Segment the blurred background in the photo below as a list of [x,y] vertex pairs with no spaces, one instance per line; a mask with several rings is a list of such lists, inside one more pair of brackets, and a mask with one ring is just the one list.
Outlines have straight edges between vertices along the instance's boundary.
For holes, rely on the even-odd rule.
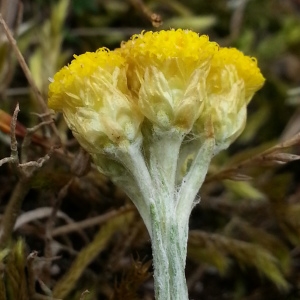
[[[2,159],[0,170],[0,202],[1,226],[6,235],[0,242],[0,299],[15,300],[24,299],[118,299],[122,300],[153,299],[153,289],[150,240],[145,227],[129,199],[105,177],[95,171],[67,128],[61,116],[48,115],[45,107],[49,83],[55,72],[71,61],[73,56],[102,47],[114,49],[131,36],[144,30],[158,30],[174,28],[192,29],[200,34],[205,34],[222,46],[236,47],[248,55],[255,57],[267,82],[250,103],[248,121],[245,131],[229,149],[216,157],[212,163],[206,182],[199,195],[201,202],[193,211],[190,221],[190,233],[186,274],[191,299],[246,300],[300,299],[300,164],[295,160],[299,154],[300,104],[300,0],[166,0],[162,1],[120,0],[66,0],[36,1],[0,0],[0,9],[3,19],[17,43],[13,46],[2,26],[0,30],[0,159],[10,158],[11,154],[11,123],[17,102],[21,108],[17,120],[13,121],[18,142],[18,160],[6,165]],[[56,128],[51,121],[55,117]]]

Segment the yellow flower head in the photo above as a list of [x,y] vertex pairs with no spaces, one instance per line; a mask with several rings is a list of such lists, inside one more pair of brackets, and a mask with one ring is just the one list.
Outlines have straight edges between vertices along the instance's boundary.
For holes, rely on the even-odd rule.
[[201,36],[189,30],[178,29],[158,32],[144,32],[134,36],[128,41],[122,44],[120,49],[113,51],[102,48],[93,53],[86,53],[76,57],[69,66],[63,68],[54,76],[54,80],[49,87],[49,107],[63,112],[69,126],[79,141],[89,152],[94,153],[107,145],[133,141],[141,134],[140,126],[145,116],[157,129],[169,131],[176,130],[185,134],[191,131],[197,136],[212,131],[218,148],[225,148],[242,132],[246,119],[246,107],[254,94],[264,84],[264,79],[258,67],[255,59],[246,56],[234,48],[221,48],[215,42],[210,42],[207,36]]
[[87,151],[92,152],[97,152],[102,147],[111,143],[119,144],[124,141],[133,140],[140,132],[139,128],[143,118],[132,99],[131,94],[127,87],[126,68],[126,62],[124,58],[117,53],[102,48],[93,53],[88,52],[82,55],[75,57],[71,64],[63,68],[55,74],[53,82],[49,85],[49,99],[48,104],[50,108],[60,111],[62,111],[69,126],[78,140]]
[[166,128],[178,127],[187,132],[190,130],[195,120],[200,116],[206,96],[206,78],[208,74],[212,57],[218,49],[217,43],[210,42],[207,36],[200,36],[192,31],[179,29],[173,30],[154,32],[146,32],[138,35],[134,35],[132,39],[122,45],[120,51],[126,58],[129,64],[128,71],[128,84],[137,99],[140,108],[144,115],[159,127]]
[[246,120],[246,111],[247,105],[257,90],[261,88],[265,80],[260,71],[254,58],[246,56],[235,48],[221,48],[215,54],[210,64],[210,70],[206,80],[206,88],[207,98],[205,102],[202,114],[196,122],[195,125],[196,132],[201,133],[205,131],[205,123],[210,122],[213,126],[212,130],[217,144],[220,148],[226,148],[240,134],[244,127]]
[[[208,87],[208,93],[222,93],[224,87],[221,81],[226,79],[221,76],[227,76],[223,74],[223,70],[229,69],[227,68],[232,68],[236,70],[237,80],[243,80],[245,87],[245,95],[247,104],[251,99],[255,92],[261,88],[265,80],[257,66],[257,62],[256,59],[245,55],[241,52],[235,48],[220,48],[216,54],[211,62],[211,66],[209,75],[207,79]],[[230,85],[228,83],[227,89],[230,89]]]

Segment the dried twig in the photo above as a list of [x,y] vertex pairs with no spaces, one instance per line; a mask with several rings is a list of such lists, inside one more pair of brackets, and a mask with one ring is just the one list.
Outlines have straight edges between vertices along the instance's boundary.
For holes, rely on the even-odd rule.
[[16,55],[22,69],[29,83],[32,88],[37,100],[39,105],[45,113],[46,111],[47,113],[48,109],[47,106],[43,99],[39,90],[33,79],[30,71],[24,58],[17,45],[17,43],[12,34],[1,14],[0,15],[0,22],[3,27],[7,37]]
[[299,160],[300,156],[298,155],[287,153],[281,152],[287,149],[300,143],[300,132],[288,140],[280,143],[260,153],[233,165],[226,168],[217,173],[207,177],[206,182],[224,179],[243,180],[247,180],[250,178],[246,175],[240,174],[241,170],[249,167],[267,165],[281,165],[295,160]]
[[40,139],[36,139],[38,138],[34,135],[37,130],[46,125],[48,125],[54,122],[53,120],[46,120],[48,121],[44,121],[31,128],[27,128],[27,130],[23,140],[22,146],[21,157],[21,161],[22,163],[26,161],[27,161],[27,147],[32,143],[30,142],[35,140],[38,144],[42,145],[41,144],[46,147],[49,147],[46,142],[44,142]]
[[[1,12],[0,15],[0,23],[3,27],[6,35],[15,53],[21,67],[34,93],[38,102],[38,104],[44,114],[45,112],[45,120],[47,121],[51,121],[51,118],[49,114],[49,110],[33,78],[25,60],[17,45],[17,43],[13,36],[4,19],[3,18]],[[56,134],[57,138],[59,138],[59,133],[54,123],[50,123],[50,125],[54,133]]]
[[114,210],[96,217],[85,220],[79,222],[67,224],[54,229],[52,232],[52,237],[71,233],[72,232],[82,230],[82,229],[98,225],[100,225],[112,218],[116,216],[121,215],[127,212],[128,211],[135,210],[135,208],[131,205],[126,205],[118,210]]
[[[21,162],[24,166],[26,164],[27,158],[27,148],[28,146],[31,142],[30,136],[34,133],[35,129],[33,131],[31,127],[31,129],[28,129],[29,134],[28,132],[25,136],[23,142],[21,146]],[[38,125],[34,127],[35,128],[43,126],[43,125],[48,124],[49,124],[50,121],[45,121]],[[49,151],[48,156],[52,154],[54,151],[56,147],[51,147]],[[46,154],[44,158],[46,159],[47,155]],[[37,160],[40,161],[41,159]]]
[[5,209],[1,224],[0,233],[0,248],[4,248],[10,238],[12,233],[18,216],[19,216],[23,200],[30,188],[31,179],[35,172],[40,169],[47,160],[49,160],[50,156],[55,149],[51,149],[45,156],[41,158],[36,161],[31,161],[24,163],[20,164],[19,159],[18,149],[18,145],[16,137],[16,127],[18,114],[20,110],[17,103],[11,122],[11,155],[9,158],[5,158],[0,161],[0,166],[4,163],[11,163],[16,169],[19,177],[19,181],[13,191],[13,192]]
[[19,108],[19,104],[18,103],[15,109],[11,122],[10,126],[11,138],[11,156],[0,160],[0,166],[1,166],[5,163],[13,163],[18,164],[19,160],[18,155],[17,143],[16,136],[16,131],[17,117],[20,110]]
[[244,19],[245,12],[247,4],[250,1],[246,0],[242,0],[244,1],[239,1],[237,6],[236,6],[231,18],[230,23],[230,35],[228,40],[228,44],[230,44],[239,37],[242,27]]
[[133,7],[135,7],[136,10],[140,12],[151,22],[153,27],[159,27],[163,24],[161,16],[153,12],[144,4],[142,0],[129,0],[129,1]]

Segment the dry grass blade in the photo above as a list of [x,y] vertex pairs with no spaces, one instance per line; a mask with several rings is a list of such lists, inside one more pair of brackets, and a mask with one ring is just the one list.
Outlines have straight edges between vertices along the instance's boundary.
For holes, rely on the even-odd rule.
[[[0,270],[0,275],[2,279],[4,278],[4,269],[5,271],[4,264],[4,260],[7,256],[9,253],[9,249],[4,249],[0,251],[0,266],[1,272]],[[6,289],[4,280],[1,280],[0,281],[0,299],[6,300],[7,299],[6,294]]]
[[132,205],[128,205],[123,207],[117,211],[114,210],[98,216],[81,221],[67,224],[56,228],[52,230],[52,236],[55,237],[61,235],[72,233],[72,232],[82,230],[93,226],[100,225],[105,222],[106,222],[110,219],[123,214],[131,211],[135,211],[135,209]]
[[76,258],[67,272],[62,279],[58,282],[54,288],[53,295],[59,298],[65,298],[75,286],[79,278],[85,269],[105,247],[114,233],[118,230],[123,230],[127,228],[127,227],[133,219],[134,213],[132,212],[128,212],[110,219],[107,223],[100,228],[99,232],[95,235],[94,239],[90,244],[80,251]]
[[[241,174],[241,170],[251,167],[258,166],[270,166],[279,165],[300,159],[300,156],[298,155],[287,153],[283,153],[282,151],[292,147],[293,146],[300,144],[300,132],[286,141],[278,144],[258,154],[237,163],[230,166],[226,167],[221,171],[211,175],[206,178],[206,182],[225,179],[233,179],[237,176],[238,179],[242,180]],[[246,175],[245,179],[248,180],[247,175]]]
[[29,292],[27,282],[27,277],[25,271],[26,264],[25,249],[24,241],[20,239],[20,240],[13,245],[9,254],[7,258],[4,280],[8,299],[25,300],[30,300]]
[[109,300],[116,300],[120,299],[125,300],[139,300],[140,298],[137,292],[139,287],[151,276],[149,269],[153,261],[144,262],[146,263],[140,262],[135,262],[133,261],[130,269],[123,277],[120,283],[114,289],[114,296]]
[[[230,255],[234,257],[241,266],[246,266],[255,267],[259,273],[265,276],[275,284],[279,288],[282,290],[288,290],[289,286],[278,266],[278,261],[271,253],[261,246],[246,242],[230,238],[217,234],[211,234],[200,231],[190,231],[188,256],[195,259],[196,261],[199,260],[199,251],[214,250],[212,255],[218,254],[219,256]],[[206,255],[210,255],[207,252]]]

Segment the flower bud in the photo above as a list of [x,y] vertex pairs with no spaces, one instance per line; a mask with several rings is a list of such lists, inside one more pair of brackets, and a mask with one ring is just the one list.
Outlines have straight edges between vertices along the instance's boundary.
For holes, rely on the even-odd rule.
[[212,127],[208,130],[213,133],[215,139],[217,151],[227,148],[243,130],[246,122],[247,105],[253,96],[255,92],[261,88],[265,80],[257,66],[256,60],[243,54],[235,48],[221,48],[215,54],[211,61],[210,71],[206,80],[207,94],[202,113],[196,122],[193,131],[197,134],[202,134],[207,130],[206,125],[210,123]]
[[194,122],[201,114],[206,95],[206,80],[210,67],[210,62],[214,54],[217,50],[217,44],[209,41],[207,36],[200,36],[192,31],[179,29],[175,30],[153,32],[147,32],[133,36],[131,40],[123,44],[119,51],[127,58],[129,64],[128,73],[128,84],[133,93],[136,98],[141,111],[149,120],[159,127],[167,130],[173,127],[179,128],[185,132],[189,132],[192,127]]
[[116,53],[103,48],[93,53],[88,52],[75,58],[70,65],[63,68],[55,74],[53,82],[49,85],[49,100],[48,104],[50,108],[63,112],[66,122],[79,142],[88,152],[93,153],[97,152],[101,149],[112,144],[119,144],[133,141],[140,133],[140,127],[143,117],[139,111],[137,106],[132,100],[131,94],[127,87],[126,68],[126,62],[124,58]]

